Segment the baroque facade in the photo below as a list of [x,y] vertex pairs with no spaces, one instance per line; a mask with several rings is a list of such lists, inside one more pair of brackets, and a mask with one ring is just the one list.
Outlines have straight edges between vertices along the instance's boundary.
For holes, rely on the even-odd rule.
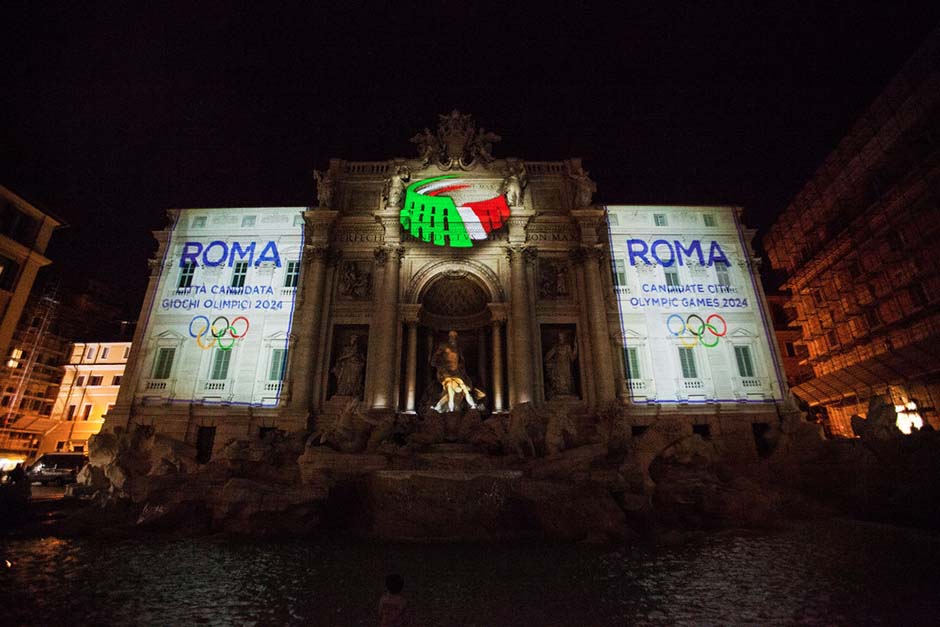
[[[783,276],[782,288],[790,294],[788,306],[797,312],[796,325],[802,330],[801,346],[805,348],[804,365],[812,369],[814,377],[795,386],[793,393],[827,417],[832,433],[852,437],[851,415],[865,416],[870,398],[877,396],[889,397],[906,422],[915,418],[940,428],[940,361],[936,346],[940,330],[940,310],[936,304],[940,278],[934,246],[938,234],[940,172],[940,36],[935,32],[861,117],[773,225],[763,242],[773,268]],[[898,425],[909,431],[909,423]]]
[[[233,438],[246,438],[271,429],[300,431],[338,420],[349,403],[358,401],[375,421],[417,419],[463,406],[492,415],[504,414],[526,403],[559,405],[583,422],[611,408],[632,406],[620,305],[614,289],[606,208],[593,204],[595,186],[579,159],[536,161],[493,157],[492,146],[500,137],[475,126],[470,116],[455,112],[440,117],[437,133],[426,129],[413,138],[419,156],[364,163],[332,159],[327,170],[317,173],[317,207],[172,211],[169,227],[155,234],[160,247],[152,261],[149,286],[116,406],[106,415],[106,431],[143,424],[210,450]],[[667,411],[726,430],[719,422],[734,416],[737,430],[750,438],[752,423],[772,421],[785,390],[767,382],[765,404],[728,408],[735,400],[700,404],[690,413],[686,398],[636,409],[638,428]],[[751,276],[750,247],[740,257],[742,280]],[[725,236],[738,241],[736,217],[727,218]],[[760,312],[767,307],[759,294],[752,302]],[[773,365],[779,357],[771,351],[766,356]],[[726,207],[715,212],[737,216]]]

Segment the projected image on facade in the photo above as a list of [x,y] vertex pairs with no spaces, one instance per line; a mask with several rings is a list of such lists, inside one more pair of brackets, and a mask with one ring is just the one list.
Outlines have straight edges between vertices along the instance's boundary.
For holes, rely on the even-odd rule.
[[141,400],[244,404],[270,406],[278,404],[287,358],[289,333],[299,275],[303,232],[302,208],[268,208],[258,209],[201,210],[197,209],[178,210],[168,244],[161,277],[149,315],[147,333],[140,357],[144,374],[135,395]]
[[614,283],[621,314],[625,367],[631,399],[638,402],[770,401],[781,398],[780,375],[770,339],[772,335],[755,287],[756,277],[738,226],[734,207],[658,207],[612,206],[608,208]]
[[491,232],[502,227],[511,212],[504,194],[480,200],[467,200],[458,206],[451,194],[464,190],[473,191],[473,183],[462,180],[455,175],[445,175],[414,182],[407,187],[400,217],[400,221],[404,229],[417,239],[437,245],[459,248],[471,247],[474,241],[485,240]]

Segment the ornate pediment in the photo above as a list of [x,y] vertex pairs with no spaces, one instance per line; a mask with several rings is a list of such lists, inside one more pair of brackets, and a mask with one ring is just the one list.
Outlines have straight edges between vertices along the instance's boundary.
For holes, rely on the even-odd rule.
[[440,114],[436,134],[427,127],[409,140],[417,146],[419,158],[424,165],[436,164],[446,170],[456,167],[467,169],[476,163],[486,164],[494,160],[491,153],[493,144],[501,140],[500,136],[482,127],[477,128],[472,115],[453,110],[450,114]]

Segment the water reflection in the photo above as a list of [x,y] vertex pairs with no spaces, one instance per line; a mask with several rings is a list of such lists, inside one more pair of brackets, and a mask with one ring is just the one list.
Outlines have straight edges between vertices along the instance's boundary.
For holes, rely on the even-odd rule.
[[841,521],[804,524],[779,532],[716,534],[674,548],[611,550],[585,546],[530,544],[471,546],[428,546],[349,542],[237,542],[228,540],[147,538],[116,542],[50,539],[8,542],[0,547],[0,560],[10,560],[12,567],[0,569],[2,623],[175,624],[265,624],[372,625],[385,574],[393,570],[406,575],[405,593],[424,625],[823,624],[899,623],[936,624],[940,601],[935,593],[940,542],[935,534]]

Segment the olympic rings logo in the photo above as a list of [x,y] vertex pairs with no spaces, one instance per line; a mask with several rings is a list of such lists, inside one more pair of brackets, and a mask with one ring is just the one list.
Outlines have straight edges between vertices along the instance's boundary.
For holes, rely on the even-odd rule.
[[[250,326],[248,319],[244,316],[238,316],[230,322],[228,318],[222,315],[218,316],[210,323],[208,317],[204,315],[195,315],[189,323],[189,335],[195,339],[197,344],[202,350],[208,350],[217,344],[219,349],[225,351],[231,350],[237,341],[246,336]],[[197,327],[198,331],[194,331],[194,325],[198,320],[204,321]],[[240,332],[238,328],[240,321],[244,323],[244,329]],[[208,341],[204,341],[208,336]]]
[[[666,321],[667,330],[674,336],[679,337],[683,346],[690,349],[700,343],[704,346],[709,348],[717,345],[720,338],[725,336],[727,332],[727,324],[723,317],[716,313],[712,313],[705,319],[694,313],[684,319],[678,314],[671,314]],[[721,331],[711,322],[714,320],[721,321]],[[707,341],[706,330],[715,339],[711,342]],[[674,319],[679,322],[674,323]]]

